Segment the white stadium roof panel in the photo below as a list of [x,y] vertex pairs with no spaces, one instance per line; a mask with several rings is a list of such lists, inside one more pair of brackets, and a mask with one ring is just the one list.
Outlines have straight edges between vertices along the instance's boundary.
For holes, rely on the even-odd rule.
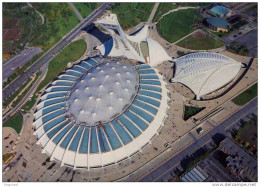
[[185,85],[191,89],[195,93],[198,100],[201,96],[206,95],[224,86],[234,79],[238,74],[241,68],[241,63],[237,62],[230,58],[219,54],[213,53],[201,52],[199,53],[193,53],[179,58],[175,60],[175,73],[174,78],[171,79],[172,82],[178,82]]

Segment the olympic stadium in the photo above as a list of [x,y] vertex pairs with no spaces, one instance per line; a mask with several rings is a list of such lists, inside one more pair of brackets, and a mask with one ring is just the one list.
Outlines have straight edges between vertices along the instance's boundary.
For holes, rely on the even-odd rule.
[[38,138],[38,144],[42,145],[43,152],[48,154],[51,158],[51,160],[55,160],[67,166],[75,168],[84,168],[99,167],[115,163],[124,159],[128,158],[139,151],[153,139],[163,125],[164,118],[166,117],[167,103],[167,90],[161,76],[148,64],[138,64],[121,60],[114,61],[97,56],[93,58],[89,58],[68,69],[55,80],[51,84],[46,90],[37,106],[34,124],[36,130],[35,133]]
[[124,160],[129,159],[134,155],[140,153],[147,145],[152,144],[154,138],[159,135],[167,115],[169,99],[167,85],[159,71],[155,67],[163,62],[174,63],[174,76],[170,82],[177,82],[185,85],[194,92],[198,99],[223,87],[236,78],[241,68],[241,63],[223,55],[208,52],[192,53],[173,60],[159,43],[149,38],[149,29],[146,25],[137,33],[131,36],[124,33],[119,24],[116,15],[112,14],[103,17],[95,23],[102,26],[113,38],[97,47],[101,55],[87,58],[67,69],[54,80],[46,89],[37,105],[34,117],[35,134],[38,140],[37,144],[41,145],[43,153],[47,154],[51,159],[63,165],[76,169],[86,169],[103,167],[119,163]]

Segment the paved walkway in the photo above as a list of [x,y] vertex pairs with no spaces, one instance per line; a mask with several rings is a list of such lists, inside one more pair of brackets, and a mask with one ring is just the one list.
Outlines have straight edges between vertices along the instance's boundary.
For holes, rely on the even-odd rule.
[[162,15],[158,21],[156,23],[160,21],[163,17],[173,12],[175,12],[179,10],[192,9],[198,9],[198,7],[178,7],[180,8],[173,9]]
[[73,10],[76,15],[80,21],[83,21],[83,18],[77,9],[73,4],[74,3],[68,2],[69,5]]
[[156,3],[155,3],[154,7],[151,13],[147,22],[147,24],[151,24],[154,16],[156,12],[159,5],[159,2],[158,2]]

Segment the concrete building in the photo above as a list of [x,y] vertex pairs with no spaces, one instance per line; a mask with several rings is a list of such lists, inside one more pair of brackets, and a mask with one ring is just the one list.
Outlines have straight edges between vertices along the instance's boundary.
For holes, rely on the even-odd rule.
[[226,138],[220,143],[219,148],[224,152],[229,155],[230,155],[227,159],[228,164],[227,165],[227,169],[233,174],[237,177],[241,177],[244,181],[248,180],[253,182],[257,182],[257,161],[248,154],[237,145],[229,139],[227,138]]

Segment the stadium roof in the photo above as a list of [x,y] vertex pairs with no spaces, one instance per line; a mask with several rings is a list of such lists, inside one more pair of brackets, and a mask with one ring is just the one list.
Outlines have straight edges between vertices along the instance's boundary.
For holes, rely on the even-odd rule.
[[210,18],[206,19],[206,20],[209,24],[214,26],[217,27],[225,29],[227,29],[227,22],[224,18],[220,17],[214,17]]
[[198,100],[202,96],[210,93],[224,86],[235,78],[238,74],[241,68],[241,63],[237,62],[231,58],[215,53],[202,52],[198,53],[194,53],[186,55],[175,60],[175,68],[176,66],[174,78],[171,79],[171,82],[178,82],[183,84],[190,88],[196,95]]
[[153,139],[163,124],[167,108],[167,89],[160,75],[149,65],[145,64],[137,65],[122,60],[116,61],[96,57],[94,58],[89,58],[68,69],[55,80],[51,84],[46,90],[37,106],[34,124],[38,140],[37,144],[41,145],[44,153],[46,153],[54,160],[62,163],[60,164],[76,168],[82,168],[101,167],[110,164],[116,163],[131,156],[139,151]]
[[227,8],[223,6],[217,5],[218,6],[214,6],[214,7],[210,9],[210,12],[217,16],[221,15],[225,16],[229,11],[229,9],[227,9]]
[[104,16],[95,23],[104,28],[108,32],[109,32],[113,39],[98,46],[97,48],[103,56],[124,56],[130,59],[133,59],[141,62],[145,62],[150,64],[151,66],[155,66],[165,61],[172,60],[165,50],[159,43],[152,39],[148,38],[149,34],[149,25],[144,25],[138,32],[133,35],[129,35],[124,32],[121,27],[117,19],[117,15],[112,13]]

